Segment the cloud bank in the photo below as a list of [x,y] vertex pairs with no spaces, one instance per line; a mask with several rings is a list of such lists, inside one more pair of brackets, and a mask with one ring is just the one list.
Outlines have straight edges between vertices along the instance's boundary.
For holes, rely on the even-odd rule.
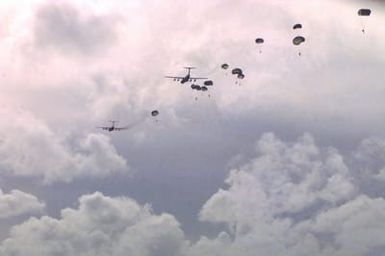
[[13,190],[8,194],[4,193],[0,188],[0,219],[3,219],[21,215],[26,214],[42,213],[45,208],[45,203],[40,201],[37,197],[19,190]]
[[[99,193],[81,196],[77,209],[63,209],[59,219],[46,216],[39,219],[32,218],[13,228],[9,237],[3,241],[0,250],[4,256],[33,255],[51,255],[57,253],[61,255],[136,255],[257,255],[335,255],[339,256],[352,255],[381,255],[385,241],[382,235],[385,231],[385,200],[383,196],[373,196],[365,185],[365,179],[375,179],[384,167],[384,163],[379,163],[377,168],[367,165],[367,158],[377,152],[384,150],[385,141],[378,139],[370,139],[363,141],[356,151],[344,156],[334,148],[317,146],[311,134],[306,134],[294,142],[285,142],[268,132],[256,144],[253,157],[230,172],[227,182],[229,188],[221,189],[210,198],[201,209],[200,220],[209,224],[224,223],[229,227],[213,239],[203,236],[196,242],[189,241],[176,218],[169,214],[155,214],[148,205],[141,206],[132,199],[125,197],[112,198]],[[360,175],[363,171],[372,175]],[[385,186],[383,179],[380,185]]]

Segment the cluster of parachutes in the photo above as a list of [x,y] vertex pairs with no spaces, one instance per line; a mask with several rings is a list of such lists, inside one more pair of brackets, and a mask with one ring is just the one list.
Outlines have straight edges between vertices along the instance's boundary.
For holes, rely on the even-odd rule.
[[213,82],[212,80],[208,80],[204,82],[203,86],[197,85],[198,84],[193,84],[191,85],[191,89],[199,91],[203,91],[204,92],[208,91],[208,86],[213,86]]
[[[301,35],[296,35],[293,39],[292,41],[293,45],[298,46],[305,42],[305,37]],[[256,37],[255,42],[258,46],[259,50],[259,53],[262,53],[262,46],[264,43],[265,42],[263,38],[257,38]],[[298,23],[293,26],[293,30],[297,31],[302,29],[302,24]],[[301,55],[300,51],[299,54],[300,55]]]
[[[365,23],[364,21],[365,17],[369,17],[371,14],[371,9],[359,9],[358,12],[358,16],[362,17],[361,24],[362,22],[362,32],[365,33]],[[293,45],[298,46],[305,42],[306,40],[304,36],[302,35],[295,35],[292,41]],[[264,43],[265,42],[263,38],[256,38],[255,41],[256,45],[257,44],[259,51],[259,53],[262,53],[262,46]],[[298,23],[293,26],[293,30],[297,31],[301,31],[302,28],[302,24]],[[299,52],[299,56],[301,56],[301,52]]]
[[[241,80],[245,78],[245,76],[242,69],[240,68],[236,68],[232,69],[231,73],[236,76],[238,80]],[[227,70],[230,67],[229,64],[225,63],[221,65],[221,67],[223,70]],[[238,82],[239,81],[235,82],[238,83]]]

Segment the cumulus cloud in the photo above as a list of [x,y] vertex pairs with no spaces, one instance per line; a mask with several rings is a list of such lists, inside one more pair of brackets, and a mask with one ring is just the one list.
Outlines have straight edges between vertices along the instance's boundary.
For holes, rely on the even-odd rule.
[[8,256],[18,256],[29,255],[33,256],[66,255],[77,255],[81,256],[92,255],[106,256],[110,255],[157,256],[164,255],[179,256],[185,246],[184,236],[179,224],[174,217],[168,214],[155,215],[147,204],[143,206],[126,197],[116,198],[107,197],[100,193],[82,196],[79,200],[79,208],[62,210],[60,220],[45,216],[39,219],[32,218],[24,223],[13,228],[10,237],[3,242],[0,248],[1,255]]
[[256,157],[238,169],[232,171],[227,180],[229,188],[220,190],[209,199],[201,210],[200,219],[204,221],[226,223],[229,227],[229,231],[223,232],[215,239],[202,238],[191,248],[190,255],[233,255],[242,253],[244,255],[339,255],[381,255],[384,246],[384,241],[381,235],[385,232],[384,219],[385,206],[384,193],[379,196],[373,197],[367,193],[367,189],[359,180],[377,178],[379,169],[369,170],[368,166],[365,173],[368,177],[356,175],[361,169],[356,166],[359,156],[361,165],[374,160],[366,161],[362,156],[375,155],[383,160],[383,154],[372,154],[382,149],[383,140],[366,139],[354,154],[343,155],[335,149],[318,147],[308,133],[293,143],[286,143],[271,134],[264,134],[256,145]]
[[20,215],[27,214],[41,213],[45,208],[45,203],[40,201],[37,197],[19,190],[13,190],[6,194],[0,188],[0,219],[12,217]]
[[66,137],[52,131],[43,121],[38,119],[31,114],[23,110],[15,111],[9,108],[5,108],[0,111],[3,117],[0,128],[0,165],[2,168],[2,174],[12,174],[18,176],[38,177],[43,178],[45,182],[50,183],[57,181],[69,182],[78,177],[104,177],[120,171],[128,170],[126,160],[119,155],[107,136],[100,134],[89,134],[80,140],[79,145],[72,146],[65,141]]
[[[335,205],[353,197],[356,191],[354,185],[351,181],[348,168],[344,162],[343,157],[334,149],[321,150],[314,143],[313,138],[309,135],[305,135],[297,142],[292,145],[287,145],[272,134],[265,134],[256,145],[257,157],[238,170],[233,170],[227,180],[230,187],[228,191],[221,190],[210,199],[203,208],[201,214],[201,220],[232,221],[237,221],[238,217],[245,221],[249,216],[253,218],[259,218],[269,216],[291,215],[311,209],[316,205],[320,203]],[[233,210],[216,209],[217,205]],[[240,214],[243,216],[230,216],[227,214]],[[240,211],[236,209],[248,209]]]
[[[273,134],[269,133],[262,136],[256,144],[254,157],[230,173],[227,180],[228,188],[220,190],[211,197],[202,208],[199,219],[210,224],[221,222],[229,227],[213,238],[202,236],[196,243],[188,240],[175,217],[169,214],[155,215],[147,204],[143,206],[126,197],[112,198],[99,193],[81,196],[77,209],[63,209],[59,219],[46,216],[39,219],[33,218],[12,228],[9,237],[2,242],[0,251],[4,256],[33,255],[82,255],[117,256],[129,254],[134,255],[180,256],[239,255],[309,255],[324,256],[328,255],[343,256],[351,255],[370,256],[379,256],[383,252],[385,240],[382,235],[385,231],[385,200],[383,195],[374,197],[366,193],[365,188],[357,180],[356,171],[350,160],[356,158],[357,153],[345,155],[332,148],[318,146],[311,134],[306,134],[294,142],[284,142]],[[359,146],[356,152],[363,151]]]

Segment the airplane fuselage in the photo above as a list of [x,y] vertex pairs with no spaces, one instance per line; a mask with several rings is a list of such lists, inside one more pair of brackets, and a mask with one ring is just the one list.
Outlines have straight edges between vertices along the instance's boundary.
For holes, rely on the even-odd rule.
[[183,84],[189,81],[190,77],[190,75],[186,75],[181,81],[181,84]]
[[108,131],[111,132],[115,130],[115,124],[113,123],[111,127],[108,128]]
[[198,79],[207,79],[205,78],[201,78],[191,77],[190,72],[192,71],[190,70],[194,68],[195,67],[185,67],[188,71],[187,75],[183,77],[175,76],[166,76],[166,78],[170,78],[174,80],[174,81],[181,82],[179,83],[183,84],[187,82],[194,82]]

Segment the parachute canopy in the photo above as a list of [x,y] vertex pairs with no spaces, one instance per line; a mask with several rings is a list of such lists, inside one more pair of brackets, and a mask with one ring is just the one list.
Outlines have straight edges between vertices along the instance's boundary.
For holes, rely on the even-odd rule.
[[159,115],[159,111],[157,110],[155,110],[151,112],[152,117],[153,116],[155,116]]
[[207,86],[213,86],[213,81],[212,80],[208,80],[204,82],[204,85]]
[[191,87],[193,90],[201,90],[201,86],[194,84],[192,84]]
[[361,16],[370,16],[371,12],[371,10],[369,9],[359,9],[358,11],[358,15]]
[[232,70],[232,74],[235,74],[233,75],[237,74],[238,75],[243,73],[241,69],[239,68],[235,68]]
[[263,44],[264,43],[264,39],[262,38],[258,38],[255,40],[256,44]]
[[302,24],[295,24],[293,27],[293,29],[301,29],[302,28]]
[[203,91],[207,91],[209,89],[205,86],[202,86],[201,89]]
[[238,74],[237,78],[238,76],[238,79],[244,79],[245,77],[245,75],[243,74]]
[[222,64],[221,68],[226,70],[227,68],[228,70],[229,66],[227,63],[223,63],[225,64]]
[[295,45],[299,45],[304,42],[305,42],[305,38],[301,36],[296,36],[293,40],[293,44]]

